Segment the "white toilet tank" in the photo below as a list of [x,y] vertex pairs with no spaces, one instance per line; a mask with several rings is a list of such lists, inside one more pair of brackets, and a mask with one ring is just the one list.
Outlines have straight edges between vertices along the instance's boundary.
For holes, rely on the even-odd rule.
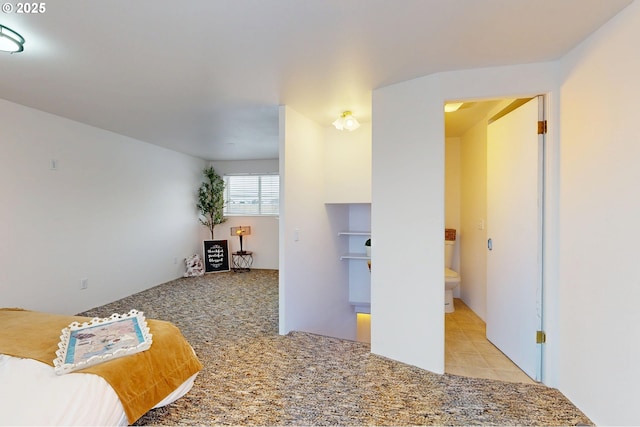
[[452,267],[453,256],[455,247],[455,241],[445,240],[445,267],[451,269]]

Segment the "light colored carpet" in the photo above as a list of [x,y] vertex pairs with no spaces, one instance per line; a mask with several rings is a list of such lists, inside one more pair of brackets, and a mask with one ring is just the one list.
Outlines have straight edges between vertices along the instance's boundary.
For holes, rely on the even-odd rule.
[[166,407],[151,411],[137,421],[137,425],[492,425],[566,425],[591,424],[590,420],[558,391],[541,385],[521,384],[437,374],[371,354],[366,344],[298,332],[283,336],[278,335],[278,272],[271,270],[253,270],[247,273],[216,273],[197,278],[179,279],[80,314],[95,317],[106,317],[114,313],[124,313],[133,308],[143,311],[146,317],[167,320],[176,324],[194,348],[204,367],[191,391],[184,397]]

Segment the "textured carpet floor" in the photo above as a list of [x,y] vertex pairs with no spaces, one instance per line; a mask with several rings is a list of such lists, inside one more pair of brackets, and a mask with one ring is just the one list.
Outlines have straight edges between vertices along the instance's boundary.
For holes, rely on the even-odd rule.
[[299,332],[278,336],[278,271],[254,270],[247,273],[216,273],[197,278],[179,279],[80,314],[95,317],[106,317],[114,313],[124,313],[133,308],[143,311],[146,317],[167,320],[176,324],[194,348],[204,367],[191,391],[173,404],[151,411],[137,421],[136,425],[566,425],[591,424],[590,420],[558,391],[541,385],[530,385],[436,374],[371,354],[365,344]]

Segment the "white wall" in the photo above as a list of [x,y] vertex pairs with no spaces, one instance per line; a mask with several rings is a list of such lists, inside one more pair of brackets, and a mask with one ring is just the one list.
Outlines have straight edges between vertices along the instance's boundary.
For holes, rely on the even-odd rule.
[[486,288],[487,236],[486,225],[488,220],[487,215],[487,183],[487,121],[508,106],[514,99],[507,99],[500,102],[493,108],[480,120],[462,135],[460,151],[461,195],[460,214],[461,220],[462,238],[460,244],[461,278],[461,298],[480,318],[486,320]]
[[637,100],[640,96],[640,60],[637,54],[637,42],[640,38],[640,3],[635,2],[561,61],[563,78],[561,92],[561,164],[562,176],[560,192],[560,342],[560,389],[598,425],[639,425],[640,417],[637,406],[640,398],[640,311],[637,304],[640,299],[640,277],[638,244],[640,240],[638,183],[640,183]]
[[325,128],[301,115],[289,107],[282,106],[280,110],[280,174],[281,178],[280,269],[280,333],[285,334],[292,330],[299,330],[355,340],[356,334],[355,313],[349,304],[347,280],[348,274],[347,264],[338,259],[343,246],[334,230],[348,228],[348,212],[346,205],[325,206]]
[[[0,99],[0,127],[2,134],[0,148],[0,306],[16,306],[36,310],[72,314],[106,303],[178,277],[184,273],[184,258],[199,250],[199,226],[195,204],[201,171],[207,162],[165,149],[5,101]],[[88,278],[88,289],[80,290],[81,278]],[[57,170],[50,170],[51,159],[57,162]]]
[[447,137],[445,140],[445,228],[453,228],[460,232],[461,204],[461,140],[457,137]]
[[[461,216],[462,238],[460,251],[461,255],[461,299],[480,317],[486,320],[486,265],[487,261],[486,246],[487,239],[486,228],[487,215],[486,194],[487,121],[483,120],[472,127],[461,137]],[[478,223],[485,224],[478,228]]]
[[[464,238],[461,225],[461,193],[462,189],[461,184],[461,139],[458,137],[447,137],[445,140],[445,228],[454,228],[457,232],[452,267],[457,272],[461,272],[461,243]],[[453,290],[453,296],[459,299],[461,292],[460,285]]]
[[357,130],[351,132],[339,131],[332,126],[325,128],[325,194],[325,202],[330,203],[371,203],[371,122],[363,123]]
[[371,352],[440,373],[444,372],[444,251],[443,247],[444,221],[444,97],[431,98],[433,92],[438,93],[438,78],[427,77],[378,89],[373,94],[372,234],[375,239],[372,263],[371,290]]
[[[252,268],[259,269],[278,269],[279,263],[279,242],[278,238],[279,232],[279,218],[275,216],[228,216],[224,223],[216,226],[214,233],[217,239],[228,239],[229,252],[240,251],[239,238],[230,236],[230,227],[243,226],[251,226],[252,234],[243,238],[243,249],[253,252],[253,263]],[[258,174],[279,173],[279,167],[278,158],[271,160],[229,161],[214,161],[210,163],[219,175],[239,173],[254,173]]]

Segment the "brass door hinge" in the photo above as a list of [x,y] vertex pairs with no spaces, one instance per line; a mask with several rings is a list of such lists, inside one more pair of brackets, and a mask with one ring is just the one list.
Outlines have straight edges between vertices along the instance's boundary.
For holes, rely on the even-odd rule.
[[536,343],[538,344],[542,344],[546,343],[546,335],[544,331],[537,331],[536,334]]
[[546,134],[547,132],[547,121],[545,120],[543,121],[538,121],[538,129],[537,133],[540,135],[541,134]]

